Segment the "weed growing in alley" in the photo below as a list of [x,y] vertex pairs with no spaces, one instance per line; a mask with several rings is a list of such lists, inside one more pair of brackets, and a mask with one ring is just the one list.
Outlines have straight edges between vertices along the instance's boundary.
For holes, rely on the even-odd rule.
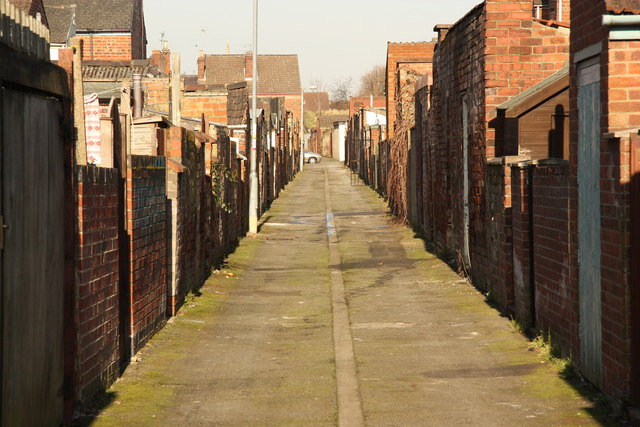
[[575,373],[571,356],[567,357],[562,357],[555,347],[552,345],[551,340],[550,333],[547,334],[546,340],[543,332],[540,332],[530,343],[533,349],[539,354],[539,356],[551,363],[554,369],[560,378],[569,379],[573,377]]
[[509,323],[513,331],[519,334],[525,334],[525,333],[527,329],[522,323],[512,317],[511,316]]

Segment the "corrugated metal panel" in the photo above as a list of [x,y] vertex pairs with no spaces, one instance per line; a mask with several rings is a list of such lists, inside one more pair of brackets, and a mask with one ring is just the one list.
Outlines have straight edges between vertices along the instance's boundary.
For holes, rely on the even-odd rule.
[[139,73],[145,76],[156,76],[160,73],[156,68],[148,65],[132,65],[128,64],[124,65],[102,64],[83,64],[83,79],[104,80],[120,80],[130,78],[133,73]]
[[589,380],[598,385],[602,385],[602,347],[601,292],[601,255],[600,172],[600,67],[599,63],[593,63],[579,66],[578,113],[579,126],[578,149],[579,220],[578,226],[579,236],[578,251],[579,267],[580,337],[580,363],[583,373]]

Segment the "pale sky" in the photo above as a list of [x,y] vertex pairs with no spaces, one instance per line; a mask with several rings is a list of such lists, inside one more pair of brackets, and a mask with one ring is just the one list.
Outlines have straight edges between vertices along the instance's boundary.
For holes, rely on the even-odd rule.
[[[302,0],[259,0],[258,54],[298,54],[303,88],[307,88],[318,78],[328,90],[335,80],[352,77],[356,91],[361,76],[375,65],[385,65],[387,42],[429,41],[434,37],[433,27],[437,24],[453,24],[482,0],[323,0],[311,2]],[[162,32],[172,52],[181,52],[182,73],[195,74],[199,49],[208,54],[224,54],[228,39],[231,53],[239,54],[252,49],[253,0],[148,0],[144,2],[149,57],[153,49],[161,49]]]

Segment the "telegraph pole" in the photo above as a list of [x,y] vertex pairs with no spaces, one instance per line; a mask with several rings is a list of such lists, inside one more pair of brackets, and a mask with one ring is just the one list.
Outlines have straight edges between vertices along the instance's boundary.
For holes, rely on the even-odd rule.
[[250,170],[249,213],[249,232],[256,235],[258,231],[258,188],[257,165],[257,82],[258,74],[257,65],[258,59],[257,52],[258,30],[258,0],[254,0],[253,33],[253,63],[252,86],[252,112],[251,135]]

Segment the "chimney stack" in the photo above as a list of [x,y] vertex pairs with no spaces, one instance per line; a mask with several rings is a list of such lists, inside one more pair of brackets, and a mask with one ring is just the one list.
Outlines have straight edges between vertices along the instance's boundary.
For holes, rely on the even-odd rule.
[[451,29],[452,25],[446,24],[439,24],[434,27],[434,31],[437,32],[438,36],[437,37],[437,41],[440,42],[445,38],[450,29]]
[[248,79],[252,79],[253,77],[253,52],[249,51],[248,50],[245,54],[245,78]]
[[205,57],[204,52],[200,49],[198,60],[198,80],[200,83],[204,83],[206,79],[205,72]]
[[161,64],[160,68],[162,72],[166,75],[169,75],[171,71],[171,52],[169,48],[168,47],[168,41],[164,41],[163,44],[163,48],[161,54],[161,60],[160,64]]

